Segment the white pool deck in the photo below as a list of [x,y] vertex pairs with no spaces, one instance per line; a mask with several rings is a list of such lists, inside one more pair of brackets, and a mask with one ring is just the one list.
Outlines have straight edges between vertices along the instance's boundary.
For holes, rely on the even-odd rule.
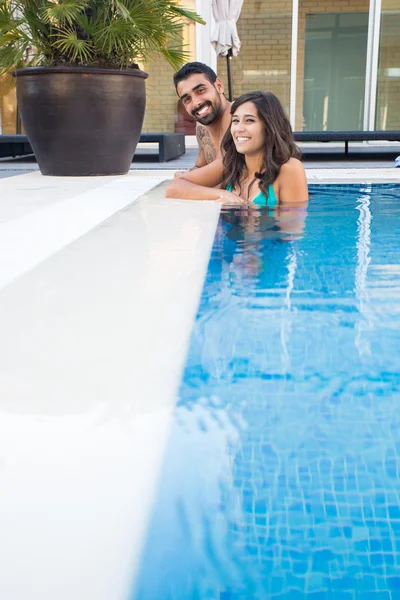
[[[169,430],[170,418],[185,362],[189,340],[200,297],[220,210],[218,202],[166,200],[159,185],[173,175],[173,170],[131,171],[127,176],[100,178],[48,178],[36,171],[0,180],[0,599],[11,600],[128,600],[139,563]],[[400,183],[400,169],[321,169],[307,169],[309,183]]]

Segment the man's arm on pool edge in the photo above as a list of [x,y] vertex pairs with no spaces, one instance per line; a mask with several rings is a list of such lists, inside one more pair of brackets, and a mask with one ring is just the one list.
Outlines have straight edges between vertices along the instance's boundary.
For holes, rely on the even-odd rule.
[[216,200],[225,205],[232,206],[238,206],[247,205],[247,202],[237,195],[232,192],[222,189],[218,186],[212,188],[194,184],[184,180],[181,180],[181,186],[179,190],[176,190],[174,186],[176,179],[166,188],[165,196],[168,198],[173,198],[185,200]]
[[174,178],[172,182],[166,187],[166,197],[187,197],[187,191],[191,184],[198,186],[203,186],[213,188],[220,184],[222,180],[223,168],[222,158],[217,157],[217,159],[208,165],[191,170],[181,174],[178,178]]
[[218,200],[221,194],[221,190],[215,187],[213,188],[200,185],[189,182],[183,179],[178,180],[174,179],[165,189],[165,197],[168,198],[195,200]]

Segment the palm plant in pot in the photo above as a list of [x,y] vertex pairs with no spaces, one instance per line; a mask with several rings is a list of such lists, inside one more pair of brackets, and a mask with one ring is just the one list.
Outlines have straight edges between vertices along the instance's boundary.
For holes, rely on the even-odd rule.
[[145,111],[145,73],[139,69],[138,63],[145,62],[155,54],[163,57],[175,68],[179,68],[186,58],[182,43],[182,25],[187,20],[204,23],[195,12],[180,5],[179,0],[0,0],[0,73],[13,71],[17,86],[17,100],[23,124],[43,175],[101,175],[122,174],[127,172],[139,140]]

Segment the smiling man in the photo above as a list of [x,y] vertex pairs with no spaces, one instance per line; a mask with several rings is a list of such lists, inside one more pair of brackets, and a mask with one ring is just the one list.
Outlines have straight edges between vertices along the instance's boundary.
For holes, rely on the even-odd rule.
[[196,132],[199,148],[199,153],[196,160],[194,169],[176,175],[173,181],[167,188],[167,195],[171,197],[175,194],[179,197],[185,197],[184,193],[190,184],[204,185],[212,187],[220,183],[223,169],[220,148],[221,141],[230,124],[230,109],[231,103],[226,99],[222,82],[211,68],[201,62],[190,62],[183,66],[174,76],[174,82],[177,93],[188,113],[197,120]]

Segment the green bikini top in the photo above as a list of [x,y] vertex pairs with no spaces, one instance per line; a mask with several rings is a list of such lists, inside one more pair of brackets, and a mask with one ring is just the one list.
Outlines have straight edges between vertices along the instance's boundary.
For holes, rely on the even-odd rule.
[[[278,203],[274,190],[273,185],[269,183],[268,190],[268,198],[261,192],[256,196],[252,202],[258,206],[263,207],[268,207],[270,210],[276,207]],[[226,189],[232,193],[232,186],[229,184]]]

